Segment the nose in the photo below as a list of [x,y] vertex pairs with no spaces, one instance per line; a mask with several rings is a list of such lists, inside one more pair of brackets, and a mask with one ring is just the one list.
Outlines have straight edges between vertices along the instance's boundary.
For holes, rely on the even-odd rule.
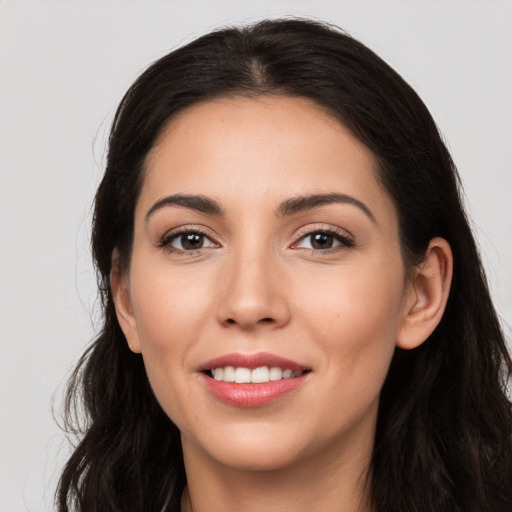
[[283,281],[283,273],[276,256],[261,251],[257,254],[254,252],[250,253],[233,255],[225,261],[225,265],[221,277],[219,300],[217,308],[217,319],[224,326],[236,326],[243,330],[252,330],[264,327],[269,328],[281,327],[287,324],[290,318],[290,310]]

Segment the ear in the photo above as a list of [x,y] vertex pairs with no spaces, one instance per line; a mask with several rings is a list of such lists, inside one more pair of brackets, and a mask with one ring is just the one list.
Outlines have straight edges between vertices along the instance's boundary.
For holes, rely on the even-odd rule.
[[110,275],[110,286],[112,291],[112,295],[115,306],[117,318],[121,328],[127,340],[130,349],[135,353],[141,353],[140,340],[135,316],[133,312],[132,304],[129,289],[129,279],[127,273],[120,270],[118,250],[114,250],[112,258],[112,269]]
[[412,349],[418,347],[429,337],[441,320],[445,309],[449,294],[453,270],[453,258],[451,248],[447,241],[441,238],[433,238],[430,242],[423,261],[415,268],[407,286],[404,303],[404,316],[397,337],[397,346],[403,349]]

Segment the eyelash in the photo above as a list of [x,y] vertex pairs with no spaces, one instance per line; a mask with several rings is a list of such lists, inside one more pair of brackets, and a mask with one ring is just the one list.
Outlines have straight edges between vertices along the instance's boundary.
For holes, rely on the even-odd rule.
[[[310,252],[316,254],[322,254],[331,253],[344,248],[348,249],[354,247],[355,243],[352,237],[345,234],[335,229],[315,228],[307,231],[299,236],[299,238],[290,247],[295,250],[301,250]],[[172,242],[184,235],[196,235],[201,236],[207,239],[213,244],[219,247],[218,243],[213,240],[207,233],[197,228],[190,228],[184,227],[163,236],[157,244],[159,248],[164,249],[170,253],[181,255],[185,254],[190,255],[196,254],[203,250],[208,248],[203,247],[193,250],[181,250],[172,246]],[[332,237],[339,242],[339,246],[331,247],[326,249],[304,248],[297,247],[298,244],[310,237],[319,234],[326,235]]]
[[197,228],[191,228],[183,227],[163,236],[158,243],[158,247],[172,253],[180,255],[185,254],[189,255],[196,254],[206,248],[201,248],[193,250],[181,250],[172,246],[172,242],[180,237],[184,235],[198,235],[203,237],[209,240],[214,244],[218,246],[207,233]]
[[[297,241],[293,243],[291,247],[297,249],[301,249],[316,254],[320,253],[323,254],[328,254],[343,249],[348,249],[354,247],[355,243],[353,238],[345,233],[335,229],[329,229],[318,227],[313,229],[309,229],[299,237]],[[296,247],[301,241],[318,234],[326,235],[334,238],[340,244],[337,246],[324,249],[304,248]]]

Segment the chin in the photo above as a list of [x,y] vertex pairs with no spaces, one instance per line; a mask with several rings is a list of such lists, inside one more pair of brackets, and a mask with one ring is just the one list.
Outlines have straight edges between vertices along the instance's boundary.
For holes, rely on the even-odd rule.
[[[201,451],[213,462],[236,470],[249,472],[278,471],[297,463],[304,451],[300,446],[300,441],[292,442],[293,436],[288,432],[286,436],[281,432],[263,427],[259,429],[254,427],[249,429],[238,426],[227,431],[214,433],[210,431],[208,438],[201,447]],[[186,435],[182,435],[183,443],[189,446]],[[197,448],[197,437],[195,443]]]
[[299,455],[291,450],[279,450],[269,449],[259,446],[255,446],[249,447],[245,446],[232,449],[217,456],[217,460],[226,466],[237,471],[252,472],[273,472],[285,469],[297,463]]

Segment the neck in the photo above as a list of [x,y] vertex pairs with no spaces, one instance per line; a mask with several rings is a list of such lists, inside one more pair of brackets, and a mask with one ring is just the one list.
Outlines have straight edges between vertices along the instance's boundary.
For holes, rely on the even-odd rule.
[[191,457],[191,451],[184,440],[184,450],[188,484],[182,498],[182,512],[207,512],[213,510],[222,510],[226,512],[287,512],[291,510],[295,512],[372,512],[369,496],[370,478],[370,462],[373,443],[357,443],[341,453],[331,445],[324,453],[317,453],[313,458],[282,468],[269,471],[254,471],[227,467],[205,457],[197,457],[197,453]]

